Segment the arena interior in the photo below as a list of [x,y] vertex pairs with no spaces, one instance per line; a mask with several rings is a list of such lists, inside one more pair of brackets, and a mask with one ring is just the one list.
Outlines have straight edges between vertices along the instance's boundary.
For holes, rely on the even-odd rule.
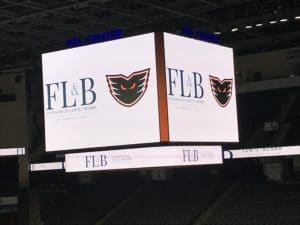
[[[300,0],[294,0],[105,0],[0,0],[0,225],[300,225]],[[80,84],[72,84],[71,96],[83,95],[74,101],[65,95],[70,84],[64,77],[72,79],[74,71],[83,71]],[[156,158],[162,153],[168,154],[179,148],[184,149],[182,162]],[[99,66],[99,71],[110,69],[101,85],[92,77],[94,70],[87,65]],[[219,155],[216,164],[205,161],[218,156],[208,152],[202,155],[200,148],[219,146],[215,151]],[[81,154],[85,156],[85,168],[81,169],[69,163]],[[183,75],[188,73],[185,65],[194,64],[189,72],[195,76],[184,85]],[[127,161],[129,156],[129,163],[122,167],[104,169],[119,160]],[[148,59],[154,64],[148,68],[127,66],[133,64],[140,65],[141,61]],[[180,44],[175,45],[172,38],[196,46],[188,50]],[[136,88],[136,84],[141,86],[135,96],[121,93]],[[221,58],[219,50],[233,52],[233,56]],[[196,54],[189,54],[203,46],[217,51],[200,51]],[[113,79],[123,79],[123,83],[117,91]],[[145,149],[145,156],[134,161],[134,154],[139,153]],[[154,126],[152,110],[159,110],[155,119],[160,124]],[[136,74],[146,76],[135,82],[131,80]],[[110,154],[116,154],[122,157],[110,162]],[[206,66],[220,74],[206,74]],[[55,111],[57,101],[61,101],[62,109]],[[139,36],[150,44],[141,46]],[[141,128],[134,120],[149,124]],[[157,71],[157,87],[153,82],[155,75],[153,71]],[[101,118],[105,116],[101,123],[88,118]],[[159,129],[152,138],[152,127]],[[231,114],[221,114],[230,107]],[[202,108],[210,106],[209,111],[201,112]],[[230,59],[234,62],[234,72],[230,73],[232,65]],[[163,100],[168,94],[169,105]],[[94,101],[98,101],[97,108],[93,108]],[[70,111],[73,107],[81,112]],[[175,98],[177,88],[180,96]],[[151,101],[155,101],[155,106],[149,105]],[[100,157],[96,162],[94,153]],[[194,115],[197,122],[191,122]],[[119,114],[119,109],[127,112]],[[177,64],[171,63],[174,57]],[[187,110],[193,111],[190,117]],[[87,127],[84,121],[91,122]]]

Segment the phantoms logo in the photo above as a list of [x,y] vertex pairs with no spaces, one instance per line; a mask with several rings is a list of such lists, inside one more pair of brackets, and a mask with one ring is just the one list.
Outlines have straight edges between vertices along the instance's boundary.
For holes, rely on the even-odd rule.
[[232,94],[232,87],[233,79],[225,79],[221,80],[217,77],[209,75],[211,76],[209,76],[211,87],[211,89],[214,97],[217,102],[221,107],[225,107],[229,104]]
[[130,107],[136,104],[142,97],[147,89],[147,85],[149,77],[150,72],[150,68],[134,72],[130,75],[126,76],[122,74],[114,75],[106,75],[107,80],[111,95],[117,102],[124,106],[129,107]]

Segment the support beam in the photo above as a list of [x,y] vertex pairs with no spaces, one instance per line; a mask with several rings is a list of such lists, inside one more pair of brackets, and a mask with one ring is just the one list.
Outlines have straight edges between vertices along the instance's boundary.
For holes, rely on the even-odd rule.
[[[48,9],[42,8],[38,6],[34,6],[34,5],[21,2],[19,2],[11,0],[1,0],[7,3],[14,4],[12,5],[20,6],[33,9],[34,10],[38,10],[38,12],[32,13],[14,18],[13,18],[6,20],[0,22],[0,25],[9,23],[14,22],[21,21],[25,19],[31,18],[33,17],[42,15],[46,13],[52,13],[65,17],[71,18],[75,18],[75,15],[70,14],[61,12],[60,11],[69,9],[77,6],[74,3],[50,9]],[[97,20],[93,20],[90,18],[85,17],[78,15],[77,14],[76,18],[84,20],[89,22],[90,23],[107,26],[107,24],[102,23]]]
[[172,14],[173,14],[188,18],[201,22],[204,22],[208,24],[218,25],[220,26],[221,24],[219,22],[211,20],[212,19],[196,16],[186,13],[173,9],[169,8],[156,4],[147,2],[140,0],[135,0],[141,4],[157,9],[168,12]]
[[196,0],[200,3],[202,3],[210,6],[216,8],[220,8],[222,5],[219,3],[214,2],[209,0]]
[[30,164],[27,149],[24,155],[18,157],[19,167],[19,182],[18,180],[19,185],[18,202],[18,224],[21,225],[25,224],[29,224],[29,190],[30,186],[29,177],[29,168]]
[[132,14],[131,13],[122,11],[118,9],[117,10],[115,9],[104,7],[96,3],[98,2],[96,0],[94,4],[93,2],[93,6],[94,6],[99,9],[103,9],[102,10],[111,12],[118,15],[122,15],[130,18],[135,19],[142,21],[146,21],[146,19]]

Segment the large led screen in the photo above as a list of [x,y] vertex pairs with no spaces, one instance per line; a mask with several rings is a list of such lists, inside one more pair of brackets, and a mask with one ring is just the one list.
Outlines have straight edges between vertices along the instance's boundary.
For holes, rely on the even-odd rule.
[[233,58],[233,52],[231,48],[221,46],[166,33],[162,34],[150,33],[129,38],[77,48],[42,54],[46,147],[47,151],[69,150],[122,145],[141,144],[157,142],[238,142],[238,135]]
[[44,102],[46,146],[46,151],[51,151],[77,149],[107,146],[159,142],[159,131],[155,58],[154,33],[108,42],[44,54],[42,55]]
[[238,142],[238,132],[236,102],[236,97],[233,60],[233,49],[214,44],[170,34],[165,33],[164,38],[166,73],[167,91],[169,129],[170,141],[186,141],[209,142]]

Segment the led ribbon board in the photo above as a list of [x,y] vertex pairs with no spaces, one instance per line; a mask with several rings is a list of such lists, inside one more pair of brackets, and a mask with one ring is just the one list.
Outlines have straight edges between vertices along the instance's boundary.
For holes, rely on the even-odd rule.
[[279,146],[277,147],[272,147],[256,148],[240,149],[228,150],[224,151],[224,159],[248,158],[265,157],[281,156],[296,155],[300,155],[300,146]]
[[0,157],[3,156],[12,156],[25,155],[25,148],[0,148]]
[[144,144],[162,142],[234,142],[238,141],[235,89],[232,49],[213,44],[165,33],[152,33],[108,42],[43,54],[42,56],[46,147],[46,151],[67,150],[121,145]]
[[30,170],[33,171],[37,171],[54,170],[60,170],[64,168],[63,166],[63,162],[50,162],[48,163],[34,163],[30,165]]
[[220,164],[223,162],[223,158],[221,146],[162,146],[158,147],[139,148],[124,150],[118,150],[104,151],[80,153],[66,154],[65,157],[65,168],[66,172],[92,171],[124,169],[144,168],[157,167],[180,166],[205,165],[212,164]]

